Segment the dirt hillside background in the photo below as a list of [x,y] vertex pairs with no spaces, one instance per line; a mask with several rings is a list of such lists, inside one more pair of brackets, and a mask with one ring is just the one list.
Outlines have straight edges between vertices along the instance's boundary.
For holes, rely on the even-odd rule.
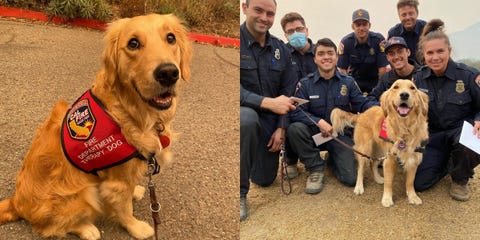
[[[238,80],[239,50],[206,45],[194,44],[194,56],[192,64],[192,77],[190,83],[184,84],[179,106],[173,128],[181,134],[179,141],[171,143],[175,156],[173,164],[154,177],[157,189],[157,195],[162,206],[160,213],[162,222],[160,226],[161,239],[239,239],[238,205],[239,113],[239,87]],[[2,64],[0,75],[0,153],[0,200],[9,197],[14,193],[16,173],[20,168],[36,128],[46,117],[57,100],[64,99],[71,103],[90,87],[96,73],[100,68],[100,57],[103,47],[102,32],[85,29],[0,19],[0,57]],[[24,221],[0,225],[0,239],[40,239],[39,235],[33,232],[30,224]],[[127,232],[117,224],[99,219],[98,226],[104,239],[131,239]],[[134,203],[134,215],[152,224],[148,199]],[[79,239],[71,235],[66,239]]]

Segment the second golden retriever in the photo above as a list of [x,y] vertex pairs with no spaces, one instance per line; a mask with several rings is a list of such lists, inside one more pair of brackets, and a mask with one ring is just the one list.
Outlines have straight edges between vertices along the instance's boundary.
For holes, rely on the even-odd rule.
[[[374,160],[371,166],[374,174],[374,178],[377,183],[384,183],[384,190],[382,200],[382,206],[387,207],[393,206],[392,191],[393,178],[397,164],[404,167],[406,174],[406,191],[409,203],[417,205],[423,203],[414,190],[414,180],[417,168],[423,158],[419,149],[425,145],[428,138],[428,125],[427,121],[428,111],[428,95],[418,90],[413,82],[409,80],[396,80],[388,91],[382,94],[380,101],[381,107],[375,106],[360,114],[353,114],[335,108],[331,114],[333,130],[341,134],[346,126],[354,126],[354,148],[365,155],[371,156]],[[357,179],[354,194],[363,194],[364,190],[363,182],[364,166],[370,161],[356,152],[355,156],[358,162]],[[378,174],[379,159],[385,158],[383,165],[384,179]]]
[[[22,218],[31,223],[34,229],[45,237],[63,237],[69,233],[77,235],[83,239],[101,239],[100,232],[94,224],[97,217],[105,216],[116,221],[128,231],[134,238],[140,239],[151,238],[154,234],[154,230],[148,223],[136,219],[133,214],[132,198],[142,199],[145,188],[136,185],[145,175],[148,163],[143,159],[152,159],[154,155],[162,167],[170,157],[168,144],[173,135],[171,125],[178,102],[180,79],[186,80],[190,79],[191,44],[185,28],[179,19],[172,15],[151,15],[117,20],[110,25],[105,35],[106,46],[102,56],[103,67],[98,74],[92,88],[85,93],[91,98],[81,98],[70,107],[65,101],[58,102],[47,119],[37,131],[20,171],[17,176],[16,190],[13,196],[0,202],[0,224]],[[127,155],[123,152],[120,160],[107,168],[102,162],[90,165],[95,160],[127,145],[129,151]],[[113,123],[110,127],[116,131],[104,133],[107,128],[99,119],[105,119]],[[77,142],[80,150],[67,150],[66,142]],[[95,112],[100,107],[105,111]]]

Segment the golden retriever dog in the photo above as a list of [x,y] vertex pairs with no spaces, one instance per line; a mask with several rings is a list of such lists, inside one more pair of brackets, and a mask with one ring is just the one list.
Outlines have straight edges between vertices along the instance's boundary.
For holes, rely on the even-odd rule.
[[[380,99],[380,106],[375,106],[360,114],[353,114],[335,108],[331,114],[332,127],[338,134],[343,134],[343,129],[348,126],[354,126],[354,149],[372,158],[373,162],[358,153],[354,153],[358,163],[357,179],[354,193],[358,195],[364,192],[363,180],[364,168],[367,163],[371,165],[375,181],[380,184],[384,183],[384,190],[382,200],[382,206],[387,207],[393,206],[392,193],[392,183],[397,164],[403,166],[406,173],[406,191],[409,203],[417,205],[423,203],[414,190],[414,180],[417,168],[422,159],[421,149],[425,146],[428,139],[428,126],[427,122],[428,108],[428,95],[418,90],[412,81],[400,79],[393,83],[390,89],[383,93]],[[385,158],[383,165],[384,173],[383,179],[378,172],[379,160]]]
[[[63,237],[67,234],[76,234],[82,239],[101,239],[100,232],[94,224],[95,219],[100,216],[105,216],[116,221],[128,231],[134,238],[143,239],[154,236],[154,229],[146,222],[137,220],[133,215],[132,199],[142,199],[145,188],[137,185],[147,172],[147,160],[154,156],[162,167],[171,158],[171,154],[162,139],[173,137],[171,122],[177,109],[180,79],[188,80],[191,74],[189,65],[192,57],[192,47],[185,28],[181,21],[173,15],[162,15],[153,14],[117,20],[109,25],[104,38],[106,45],[102,55],[103,67],[98,73],[89,92],[98,99],[107,115],[116,123],[126,143],[120,140],[110,141],[117,137],[111,136],[102,140],[94,137],[86,138],[93,129],[104,129],[96,119],[92,118],[92,105],[75,105],[75,109],[62,100],[57,103],[44,123],[38,129],[16,180],[16,190],[13,196],[0,202],[0,223],[10,222],[21,218],[30,222],[35,230],[45,237]],[[63,129],[68,129],[73,137],[84,140],[79,142],[89,147],[85,154],[77,156],[86,162],[121,145],[130,145],[138,154],[128,160],[107,168],[100,168],[93,172],[83,171],[72,164],[66,156],[61,137],[68,133]],[[82,123],[77,121],[88,116],[88,121]]]

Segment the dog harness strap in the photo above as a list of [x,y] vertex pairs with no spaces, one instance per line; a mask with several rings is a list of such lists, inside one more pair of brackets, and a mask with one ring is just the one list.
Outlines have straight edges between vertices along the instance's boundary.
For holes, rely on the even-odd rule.
[[102,103],[92,93],[89,89],[75,102],[65,116],[63,123],[61,135],[62,146],[66,157],[73,165],[85,172],[94,174],[99,170],[114,166],[122,163],[140,155],[134,147],[128,143],[122,134],[119,126],[104,109]]

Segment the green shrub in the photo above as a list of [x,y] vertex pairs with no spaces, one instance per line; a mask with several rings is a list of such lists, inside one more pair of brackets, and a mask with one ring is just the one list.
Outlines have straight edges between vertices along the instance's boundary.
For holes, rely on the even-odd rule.
[[113,15],[109,5],[102,0],[51,0],[46,11],[47,15],[54,16],[60,16],[64,17],[68,19],[77,18],[83,18],[103,20],[103,21],[111,19]]

